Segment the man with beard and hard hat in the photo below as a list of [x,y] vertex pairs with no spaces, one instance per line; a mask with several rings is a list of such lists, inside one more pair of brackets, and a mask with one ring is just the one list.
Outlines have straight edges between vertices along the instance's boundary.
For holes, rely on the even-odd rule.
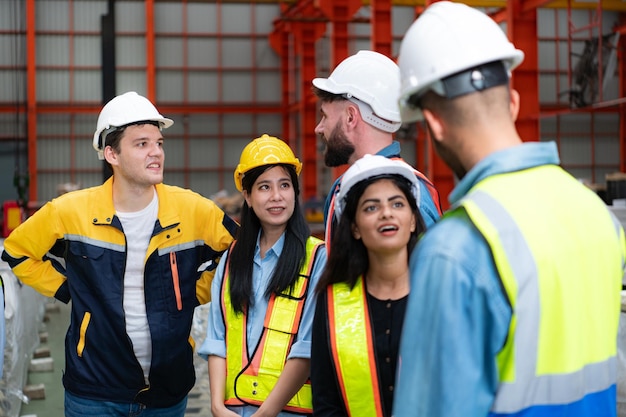
[[596,416],[616,416],[617,339],[625,248],[624,230],[599,197],[560,167],[557,146],[552,142],[523,142],[514,126],[520,106],[520,95],[510,86],[510,72],[521,63],[525,55],[511,43],[498,25],[487,15],[464,4],[441,1],[428,6],[404,35],[399,56],[402,83],[400,101],[403,122],[425,120],[438,154],[460,179],[449,197],[451,208],[440,221],[423,235],[410,260],[410,290],[400,348],[399,377],[394,393],[394,413],[395,417]]
[[[342,61],[333,71],[328,78],[314,78],[313,83],[313,90],[320,102],[321,119],[315,129],[315,133],[321,136],[327,145],[324,156],[326,166],[333,167],[352,164],[366,154],[378,154],[389,158],[400,159],[400,144],[393,139],[393,135],[401,126],[398,101],[400,83],[398,66],[386,56],[373,51],[363,50]],[[418,206],[428,228],[442,215],[438,192],[430,180],[424,174],[415,170],[420,183]],[[334,214],[334,200],[341,182],[341,177],[336,179],[326,199],[324,210],[325,232],[325,239],[328,251],[331,243],[333,225],[336,221]]]

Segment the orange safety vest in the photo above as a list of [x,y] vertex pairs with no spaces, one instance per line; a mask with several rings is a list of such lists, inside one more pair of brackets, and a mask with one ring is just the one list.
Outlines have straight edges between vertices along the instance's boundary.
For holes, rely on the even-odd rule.
[[383,417],[382,402],[380,393],[373,337],[365,286],[362,277],[360,277],[352,290],[347,283],[335,283],[327,287],[329,331],[330,343],[333,360],[341,392],[349,417]]
[[[298,332],[303,308],[308,293],[309,279],[315,260],[318,249],[323,246],[324,242],[314,237],[309,237],[306,244],[306,259],[300,271],[293,293],[290,294],[288,290],[278,295],[272,294],[269,301],[262,334],[259,342],[250,358],[247,347],[247,314],[236,314],[230,303],[230,282],[227,260],[221,294],[222,312],[224,318],[226,335],[226,372],[225,405],[252,405],[259,406],[265,401],[277,382],[283,370],[288,354]],[[282,410],[300,413],[312,413],[312,398],[310,381],[307,381]]]

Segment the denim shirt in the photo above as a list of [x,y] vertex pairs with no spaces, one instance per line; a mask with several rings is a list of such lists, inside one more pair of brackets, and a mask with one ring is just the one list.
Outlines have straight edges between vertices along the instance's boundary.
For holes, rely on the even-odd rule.
[[[490,248],[462,209],[446,216],[426,232],[410,258],[410,277],[411,287],[401,343],[397,386],[394,399],[394,416],[444,417],[483,417],[488,414],[498,386],[498,373],[496,357],[506,340],[512,313],[511,308],[494,265]],[[490,176],[548,164],[560,164],[555,143],[525,143],[492,154],[474,166],[456,186],[448,198],[453,207],[480,181]]]

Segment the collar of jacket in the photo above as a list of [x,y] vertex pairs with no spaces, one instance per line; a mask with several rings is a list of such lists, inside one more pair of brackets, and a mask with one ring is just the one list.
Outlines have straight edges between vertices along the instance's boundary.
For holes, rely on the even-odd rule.
[[[116,212],[113,204],[112,191],[113,177],[111,177],[101,186],[95,188],[96,198],[91,199],[91,206],[89,211],[91,214],[92,223],[96,225],[112,225],[114,221]],[[167,187],[163,184],[156,184],[156,189],[159,202],[159,208],[157,217],[161,230],[167,230],[180,224],[180,219],[178,214],[178,210],[171,210],[171,208],[177,207],[176,199],[171,197],[167,191]]]

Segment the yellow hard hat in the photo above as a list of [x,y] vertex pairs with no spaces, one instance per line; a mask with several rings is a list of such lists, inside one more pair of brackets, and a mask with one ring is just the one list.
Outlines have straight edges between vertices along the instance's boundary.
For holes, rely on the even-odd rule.
[[287,144],[279,138],[263,134],[262,136],[251,141],[243,150],[240,157],[240,161],[234,172],[234,180],[237,190],[242,191],[242,180],[245,173],[254,168],[265,165],[276,164],[288,164],[294,166],[297,174],[301,173],[302,164]]

